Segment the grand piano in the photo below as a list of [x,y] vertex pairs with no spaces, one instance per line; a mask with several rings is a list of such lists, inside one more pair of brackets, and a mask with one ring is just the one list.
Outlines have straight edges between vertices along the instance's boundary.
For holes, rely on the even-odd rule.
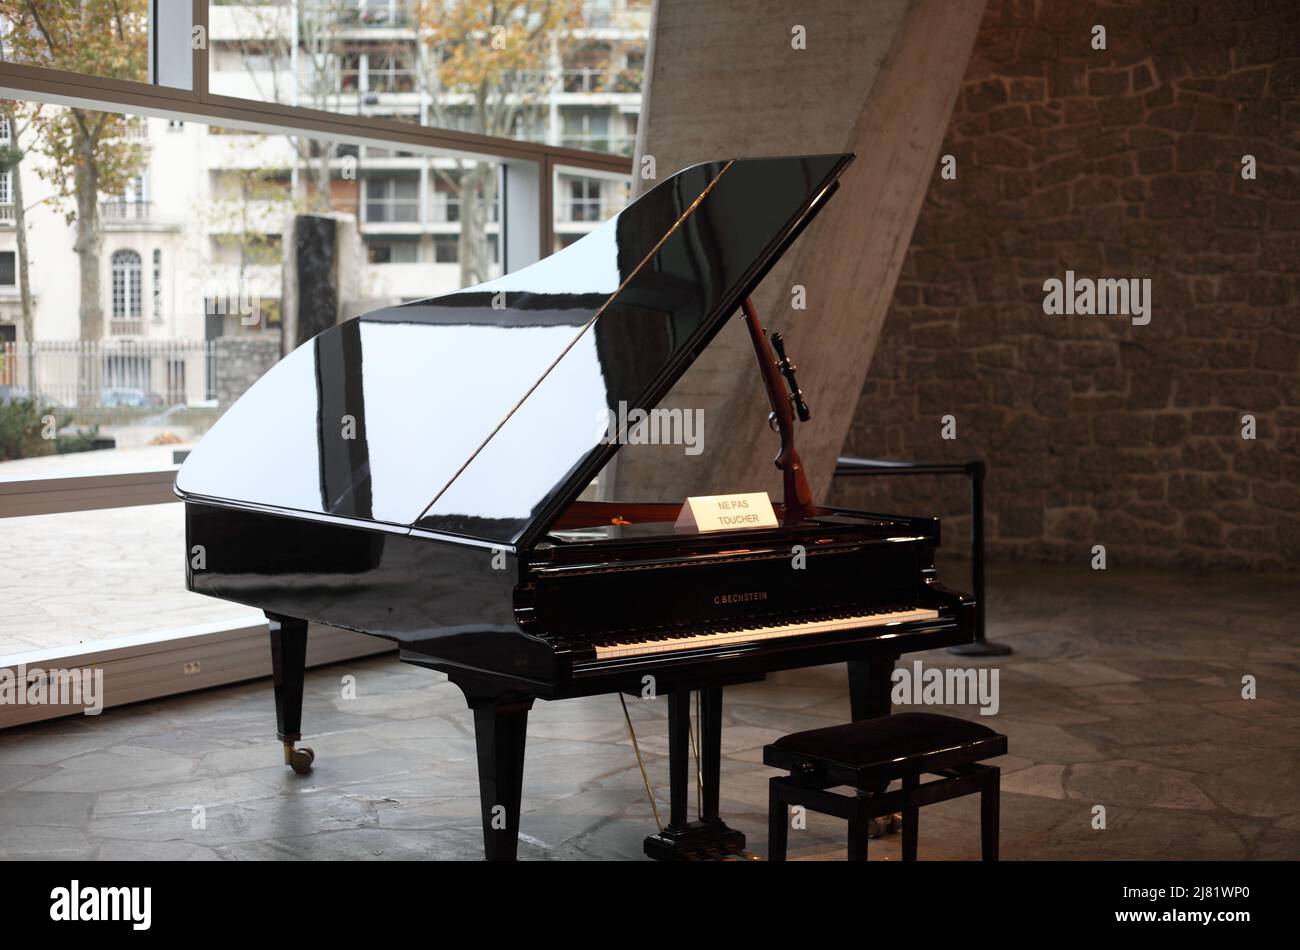
[[[761,345],[748,294],[832,195],[851,154],[711,161],[675,173],[579,242],[525,269],[456,293],[374,311],[332,327],[290,353],[231,406],[180,468],[176,491],[186,504],[187,584],[193,591],[259,608],[269,620],[278,734],[295,771],[308,771],[315,753],[299,745],[308,622],[315,621],[392,640],[404,662],[444,672],[466,697],[475,725],[485,855],[491,860],[516,857],[528,712],[535,701],[615,693],[667,696],[671,806],[669,824],[644,842],[647,854],[662,859],[744,847],[744,837],[718,815],[722,689],[779,670],[847,661],[853,718],[888,714],[891,671],[899,654],[968,642],[973,638],[974,601],[939,584],[934,567],[938,521],[797,504],[787,490],[779,526],[699,534],[674,530],[679,504],[579,500],[620,445],[603,427],[617,406],[653,409],[720,329],[742,309]],[[688,815],[690,702],[699,691],[699,807],[695,821]]]

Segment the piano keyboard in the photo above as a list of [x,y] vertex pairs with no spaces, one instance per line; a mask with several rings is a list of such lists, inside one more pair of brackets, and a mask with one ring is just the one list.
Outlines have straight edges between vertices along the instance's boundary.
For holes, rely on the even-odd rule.
[[698,648],[745,644],[766,640],[810,635],[875,626],[887,626],[916,621],[938,619],[938,610],[907,607],[821,617],[809,620],[743,627],[744,622],[715,631],[692,634],[667,633],[630,639],[626,642],[611,642],[594,645],[598,660],[638,656]]

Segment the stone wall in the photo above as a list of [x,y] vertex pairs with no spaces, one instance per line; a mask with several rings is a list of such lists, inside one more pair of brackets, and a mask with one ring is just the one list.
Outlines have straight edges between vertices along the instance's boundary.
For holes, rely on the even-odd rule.
[[229,406],[280,359],[280,341],[278,333],[270,335],[223,337],[214,341],[214,355],[216,382],[216,395],[219,407],[223,410]]
[[[845,448],[846,455],[988,461],[989,551],[994,555],[1056,560],[1086,559],[1093,544],[1105,544],[1110,562],[1295,567],[1300,558],[1300,3],[1268,0],[1105,3],[991,0],[943,150],[956,157],[957,180],[944,180],[936,168]],[[947,547],[961,545],[968,531],[964,486],[919,479],[839,480],[831,501],[885,510],[942,513]],[[1044,281],[1070,271],[1092,278],[1151,278],[1151,323],[1140,327],[1124,316],[1049,316],[1044,313]],[[1094,23],[1107,27],[1107,50],[1089,48]],[[1242,416],[1257,418],[1257,440],[1242,439]],[[944,415],[955,416],[957,439],[940,438]],[[1257,161],[1257,179],[1242,179],[1243,154]]]

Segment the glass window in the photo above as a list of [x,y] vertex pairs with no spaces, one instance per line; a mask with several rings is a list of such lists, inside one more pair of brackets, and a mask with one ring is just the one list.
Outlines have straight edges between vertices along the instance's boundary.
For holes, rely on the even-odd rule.
[[[247,133],[190,122],[89,113],[88,120],[111,132],[88,150],[103,183],[91,204],[144,208],[140,212],[67,219],[79,205],[75,176],[60,175],[44,136],[68,129],[61,105],[42,105],[48,127],[17,123],[24,150],[13,171],[23,177],[33,296],[31,333],[18,324],[15,288],[19,262],[15,230],[0,230],[0,296],[8,297],[0,316],[0,480],[142,471],[168,467],[298,340],[298,318],[282,290],[294,277],[295,238],[327,216],[335,230],[338,320],[391,304],[449,292],[500,273],[496,249],[504,224],[492,214],[501,167],[403,146],[389,151],[381,169],[367,163],[357,143],[325,143],[293,133]],[[0,623],[0,652],[62,646],[249,614],[247,610],[182,591],[183,505],[171,504],[0,520],[0,563],[15,564],[38,544],[81,551],[55,572],[44,562],[9,588],[19,595]],[[434,182],[456,201],[457,219],[434,222],[427,212]],[[50,583],[77,592],[75,618],[45,610]],[[78,247],[86,247],[88,270],[100,279],[84,302]],[[365,220],[371,198],[386,210],[408,220]],[[77,545],[87,531],[109,541],[91,551]],[[103,552],[130,549],[130,565]],[[84,228],[93,228],[94,241],[77,241]]]
[[436,235],[434,239],[435,261],[439,263],[457,263],[459,259],[459,241],[455,236],[447,235]]
[[[6,393],[32,399],[34,411],[13,424],[26,435],[0,448],[0,479],[55,475],[89,475],[112,469],[145,469],[170,464],[172,448],[189,445],[297,339],[282,340],[297,324],[297,315],[282,305],[284,281],[299,219],[325,214],[337,223],[341,319],[400,301],[446,293],[500,274],[495,246],[504,226],[493,213],[500,165],[476,163],[405,146],[372,161],[355,142],[323,142],[293,133],[249,133],[189,122],[176,126],[163,119],[87,112],[88,121],[112,132],[89,148],[102,184],[96,199],[104,213],[89,221],[67,215],[78,207],[77,176],[65,174],[47,138],[67,132],[64,106],[44,104],[41,125],[18,120],[24,152],[12,172],[22,176],[26,207],[33,301],[30,333],[19,325],[15,282],[20,271],[15,231],[0,229],[0,293],[11,297],[0,323],[7,345],[4,363]],[[436,221],[427,211],[435,182],[445,196],[454,198],[458,213]],[[101,276],[89,308],[82,301],[80,248],[85,247],[91,273]],[[52,413],[58,422],[56,438],[42,438],[41,417]],[[438,259],[450,267],[402,267]],[[94,241],[77,241],[84,228],[93,229]],[[0,414],[15,413],[0,398]],[[14,419],[0,417],[0,434]]]
[[366,195],[364,221],[368,223],[413,223],[419,221],[419,193],[420,183],[418,177],[368,176],[365,181]]
[[155,324],[162,323],[162,253],[160,249],[154,249],[152,258],[153,270],[153,287],[152,316]]
[[601,189],[599,180],[590,178],[576,178],[570,180],[569,206],[567,211],[569,221],[601,221]]
[[373,264],[393,264],[416,263],[419,259],[419,242],[414,240],[397,240],[393,241],[367,241],[368,261]]
[[612,173],[599,173],[565,167],[557,169],[553,193],[556,197],[554,210],[555,250],[563,249],[593,230],[627,205],[630,198],[631,177]]
[[650,5],[642,0],[588,0],[579,4],[526,0],[505,4],[486,4],[478,0],[339,0],[227,2],[210,4],[209,91],[220,95],[598,150],[631,155],[633,137],[627,131],[640,107],[645,49],[649,30]]
[[27,65],[48,67],[91,76],[143,82],[149,82],[149,0],[41,0],[35,3],[18,0],[0,0],[0,60]]
[[141,260],[139,254],[130,250],[119,250],[112,255],[112,327],[110,332],[114,334],[128,334],[140,332],[138,324],[142,312],[141,289]]

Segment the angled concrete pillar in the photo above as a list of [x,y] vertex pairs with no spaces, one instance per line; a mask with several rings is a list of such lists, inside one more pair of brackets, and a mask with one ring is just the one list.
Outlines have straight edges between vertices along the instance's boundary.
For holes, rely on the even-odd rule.
[[[985,0],[829,0],[809,5],[760,0],[702,3],[697,0],[657,0],[636,166],[652,155],[658,179],[691,164],[711,159],[852,151],[859,155],[834,199],[761,284],[753,299],[769,327],[784,333],[814,418],[799,427],[798,442],[816,498],[824,498],[856,404],[983,14]],[[674,446],[624,446],[601,491],[605,498],[678,501],[688,494],[734,490],[767,490],[780,497],[780,478],[770,461],[779,446],[765,423],[767,408],[744,327],[738,318],[724,329],[663,403],[704,411],[704,452],[693,458]],[[794,286],[805,288],[806,310],[792,309]]]

